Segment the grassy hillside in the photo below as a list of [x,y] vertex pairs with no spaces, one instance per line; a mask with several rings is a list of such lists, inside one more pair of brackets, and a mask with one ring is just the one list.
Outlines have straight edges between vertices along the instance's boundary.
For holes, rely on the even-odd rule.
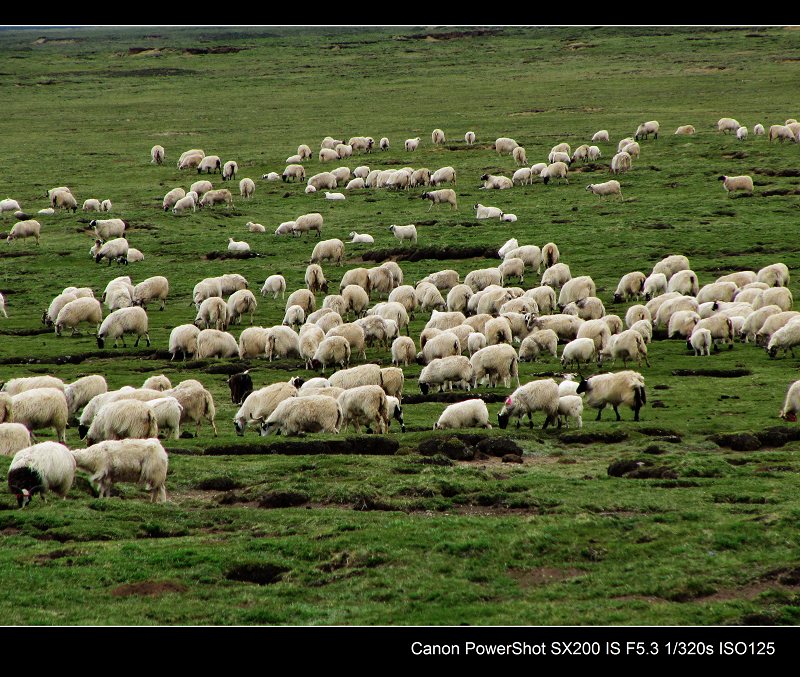
[[[618,424],[609,409],[598,423],[587,409],[581,438],[539,427],[488,431],[486,437],[515,440],[525,452],[521,465],[481,454],[469,461],[419,455],[426,440],[450,437],[430,429],[446,405],[432,398],[403,407],[408,433],[390,432],[400,451],[366,438],[355,445],[365,454],[314,453],[318,447],[270,447],[253,431],[236,438],[226,375],[251,366],[257,387],[307,373],[298,361],[168,360],[170,329],[195,319],[191,290],[201,278],[233,271],[245,275],[259,300],[255,324],[272,327],[283,319],[284,302],[257,294],[267,275],[283,273],[290,291],[300,288],[315,237],[273,237],[277,224],[314,210],[324,214],[323,237],[347,240],[351,230],[373,234],[376,245],[346,245],[345,267],[323,266],[334,288],[347,268],[376,265],[374,251],[398,249],[389,225],[417,223],[420,247],[499,247],[511,236],[528,245],[556,242],[573,275],[591,275],[608,312],[623,316],[631,303],[613,304],[613,293],[623,273],[650,270],[664,255],[683,253],[704,285],[727,273],[783,261],[792,271],[791,291],[797,296],[799,147],[752,136],[753,126],[799,117],[795,99],[800,66],[797,32],[790,29],[426,29],[152,28],[0,32],[0,96],[4,102],[2,198],[13,197],[29,215],[47,206],[46,190],[67,184],[79,200],[109,197],[145,261],[123,267],[90,260],[92,213],[42,215],[42,241],[0,242],[0,286],[10,318],[0,318],[0,379],[51,373],[67,381],[95,372],[105,375],[110,388],[140,384],[151,374],[200,379],[215,397],[219,438],[204,424],[198,436],[163,443],[170,453],[169,504],[152,507],[139,487],[119,485],[119,498],[96,500],[83,476],[64,502],[52,499],[18,512],[12,494],[0,494],[0,621],[7,624],[687,624],[796,623],[798,616],[798,444],[794,427],[776,417],[799,366],[795,357],[773,359],[751,343],[695,359],[682,341],[657,340],[649,346],[648,405],[637,424],[627,408]],[[57,337],[39,322],[51,299],[67,286],[91,286],[98,297],[110,279],[127,273],[137,282],[156,274],[170,278],[167,309],[148,308],[152,346],[98,349],[93,335]],[[261,181],[262,174],[281,170],[302,142],[314,150],[307,175],[336,167],[456,167],[459,210],[429,206],[421,191],[357,190],[336,204],[303,192],[303,185]],[[572,168],[568,184],[519,186],[507,191],[480,191],[482,173],[513,174],[514,162],[491,149],[495,137],[513,136],[537,163],[561,140],[578,147],[600,129],[610,130],[599,161]],[[165,192],[201,178],[175,167],[179,155],[191,147],[231,160],[258,185],[253,199],[244,201],[233,181],[234,207],[207,209],[179,217],[160,209]],[[617,142],[653,118],[662,124],[659,139],[642,141],[641,157],[621,180],[624,201],[591,195],[585,185],[606,180]],[[391,149],[322,166],[315,155],[325,135],[389,137]],[[431,272],[452,267],[461,275],[497,263],[483,258],[406,260],[407,252],[392,251],[410,285]],[[745,452],[718,445],[710,435],[759,431],[777,426]],[[607,466],[619,460],[647,461],[653,478],[610,477]],[[755,195],[728,198],[718,176],[753,175]],[[716,132],[717,119],[733,116],[752,132],[745,142]],[[230,237],[249,242],[257,257],[241,260],[220,258]],[[474,219],[477,201],[517,215],[516,223]],[[561,372],[558,361],[521,364],[521,381]],[[483,389],[493,421],[509,388]],[[419,394],[415,364],[405,369],[405,395]],[[149,163],[154,143],[166,147],[164,166]],[[445,146],[433,147],[429,135],[438,126],[448,135]],[[367,360],[389,365],[388,352],[373,347]],[[418,312],[410,333],[416,339],[429,317]],[[403,151],[403,140],[420,136],[416,153]],[[695,136],[672,135],[684,123],[698,128]],[[247,233],[248,220],[264,224],[267,234]],[[539,276],[528,270],[523,287],[538,286]],[[714,370],[717,376],[677,375],[700,369]],[[14,216],[4,214],[0,231],[9,232]],[[466,130],[477,133],[476,146],[463,143]],[[71,426],[68,445],[84,445]]]

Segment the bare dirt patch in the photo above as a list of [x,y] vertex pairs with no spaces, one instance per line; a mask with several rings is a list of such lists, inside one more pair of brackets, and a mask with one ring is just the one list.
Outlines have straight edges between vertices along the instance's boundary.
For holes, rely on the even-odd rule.
[[290,569],[283,567],[270,564],[248,563],[232,567],[225,574],[226,579],[236,581],[254,583],[258,585],[267,585],[279,582],[282,578]]
[[507,570],[508,575],[518,583],[521,588],[525,588],[538,587],[562,581],[576,578],[585,574],[587,572],[574,568],[561,569],[550,567],[539,567],[531,569],[512,568]]
[[151,596],[153,597],[171,593],[180,593],[187,592],[188,588],[186,585],[172,581],[144,581],[140,582],[122,585],[115,588],[110,591],[111,595],[117,597],[128,597],[136,595],[141,596]]

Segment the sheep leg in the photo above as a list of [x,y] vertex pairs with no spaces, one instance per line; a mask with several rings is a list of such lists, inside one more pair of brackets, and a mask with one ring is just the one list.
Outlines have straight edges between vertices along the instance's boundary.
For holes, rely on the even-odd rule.
[[605,404],[604,404],[598,409],[598,413],[597,416],[595,420],[598,421],[602,420],[601,419],[601,416],[603,409],[605,406]]
[[616,420],[619,421],[621,420],[621,417],[618,410],[617,405],[612,405],[615,413],[616,415]]

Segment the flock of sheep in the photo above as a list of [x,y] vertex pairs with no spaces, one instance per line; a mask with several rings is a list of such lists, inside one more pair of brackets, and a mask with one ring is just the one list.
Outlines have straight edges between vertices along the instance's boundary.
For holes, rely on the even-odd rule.
[[[633,271],[622,275],[612,302],[638,301],[623,318],[607,312],[590,275],[574,276],[555,243],[520,245],[515,238],[498,248],[499,265],[470,271],[463,280],[455,270],[435,271],[412,286],[404,283],[403,269],[395,262],[345,271],[334,294],[321,264],[343,265],[345,243],[338,239],[322,240],[323,214],[311,212],[279,225],[274,235],[318,234],[305,274],[306,288],[289,293],[281,326],[252,327],[258,302],[246,278],[235,273],[199,280],[192,291],[196,320],[173,328],[168,349],[174,358],[302,359],[307,370],[321,370],[322,377],[296,378],[255,388],[247,371],[230,379],[232,401],[240,406],[232,422],[239,436],[251,425],[266,434],[338,433],[350,426],[386,434],[393,419],[403,423],[404,368],[413,362],[424,365],[417,381],[421,392],[463,390],[466,399],[447,407],[433,426],[437,429],[492,427],[485,401],[465,394],[479,386],[515,388],[497,414],[500,427],[542,411],[545,425],[582,425],[583,408],[612,408],[620,421],[619,405],[632,408],[635,421],[646,401],[644,376],[627,368],[629,360],[649,365],[648,350],[655,329],[683,339],[695,355],[707,355],[721,342],[732,348],[734,339],[762,344],[772,358],[800,344],[800,312],[793,311],[788,268],[782,263],[723,276],[701,287],[687,257],[677,254],[655,263],[652,272]],[[152,500],[165,500],[167,456],[157,434],[177,438],[182,424],[209,421],[216,435],[214,397],[198,380],[186,380],[174,387],[164,375],[147,380],[142,386],[109,391],[102,375],[91,375],[68,384],[52,376],[12,379],[0,390],[0,454],[14,454],[7,481],[23,507],[36,492],[66,495],[77,467],[89,473],[101,496],[109,495],[114,481],[137,481],[148,485]],[[98,300],[90,288],[67,287],[54,297],[41,319],[58,334],[86,323],[96,330],[98,348],[131,335],[149,342],[147,304],[157,302],[163,310],[171,289],[166,276],[154,276],[134,285],[129,275],[111,279]],[[307,194],[345,184],[347,190],[378,188],[403,190],[457,183],[454,167],[387,170],[342,167],[306,178],[303,162],[313,156],[305,143],[288,159],[284,172],[263,174],[263,180],[306,181]],[[599,146],[557,144],[544,162],[529,167],[525,150],[511,138],[497,138],[495,152],[509,154],[521,168],[510,177],[483,174],[483,190],[508,189],[540,177],[544,183],[568,177],[571,163],[601,158]],[[91,220],[96,239],[90,253],[96,262],[128,263],[144,257],[127,243],[123,219]],[[558,359],[557,343],[565,343],[560,359],[562,370],[622,361],[625,370],[583,378],[539,379],[520,384],[519,361]],[[232,194],[204,179],[166,193],[161,206],[177,215],[218,204],[232,205]],[[177,168],[221,174],[223,180],[236,180],[238,164],[195,148],[180,155]],[[651,120],[639,126],[634,136],[620,141],[609,170],[622,175],[641,154],[640,139],[658,138],[659,123]],[[347,142],[325,137],[318,156],[320,162],[338,161],[375,148],[372,137],[353,137]],[[0,202],[0,213],[13,212],[18,220],[7,239],[41,238],[41,227],[10,198]],[[68,187],[49,190],[50,207],[39,211],[43,216],[61,208],[76,211],[78,203]],[[769,139],[800,141],[800,125],[791,119],[769,128]],[[794,421],[800,408],[800,380],[790,386],[780,417]],[[288,287],[282,275],[269,275],[260,294],[283,301]],[[79,417],[79,432],[88,449],[67,450],[65,432],[69,417]],[[458,208],[455,189],[423,191],[422,199]],[[365,360],[367,346],[383,347],[394,366],[350,363]],[[753,192],[751,177],[721,177],[725,190]],[[476,217],[515,221],[517,216],[477,203]],[[417,228],[412,224],[388,228],[398,240],[417,243]],[[619,180],[586,186],[596,195],[622,195]],[[722,118],[717,129],[745,138],[748,131],[732,118]],[[423,312],[431,316],[416,341],[409,336],[409,322]],[[52,427],[59,441],[33,444],[32,431]],[[83,211],[111,211],[111,201],[85,200]],[[248,200],[256,190],[254,180],[240,180],[240,195]],[[373,236],[352,231],[350,243],[373,243]],[[151,162],[162,165],[166,150],[154,145]],[[249,325],[235,338],[228,330],[249,316]],[[522,286],[525,276],[537,276],[533,287],[509,286],[512,277]],[[229,250],[248,251],[249,244],[229,238]],[[445,133],[438,128],[431,135],[432,144],[445,144]],[[592,136],[592,143],[611,141],[603,129]],[[405,151],[416,151],[420,138],[405,140]],[[248,232],[266,233],[264,226],[249,221]],[[694,127],[685,124],[674,134],[694,134]],[[376,147],[387,151],[390,141],[383,137]],[[476,134],[467,131],[465,143],[475,144]],[[347,199],[342,193],[325,195],[330,199]],[[7,317],[2,294],[0,310]]]

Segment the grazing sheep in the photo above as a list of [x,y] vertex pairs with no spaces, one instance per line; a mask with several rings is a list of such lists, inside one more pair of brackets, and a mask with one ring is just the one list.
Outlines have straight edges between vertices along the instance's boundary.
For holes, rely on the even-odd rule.
[[[699,309],[699,305],[693,297],[679,295],[677,297],[668,299],[659,306],[654,316],[654,325],[658,327],[668,327],[671,318],[674,313],[687,310],[697,312]],[[652,315],[652,309],[648,303],[648,309],[650,309]],[[663,296],[658,298],[665,298]]]
[[529,298],[536,303],[539,313],[546,314],[552,313],[557,306],[557,300],[555,290],[551,287],[547,285],[543,285],[529,290],[525,292],[524,297]]
[[430,211],[435,204],[450,204],[454,209],[458,210],[456,195],[455,191],[451,189],[442,189],[437,191],[425,192],[421,195],[421,199],[426,199],[431,200],[431,205],[427,211]]
[[787,391],[783,407],[779,413],[779,418],[792,422],[797,422],[797,413],[800,412],[800,380],[792,383]]
[[641,137],[646,139],[652,133],[657,140],[660,124],[656,121],[649,121],[639,125],[636,132],[634,139],[637,140]]
[[102,321],[102,308],[100,302],[93,298],[82,297],[66,303],[58,313],[54,322],[55,331],[56,335],[60,336],[64,328],[71,328],[73,336],[77,334],[77,326],[82,322],[88,322],[98,329]]
[[221,171],[221,159],[215,155],[209,155],[202,158],[197,167],[197,173],[200,174],[205,170],[207,174],[214,172]]
[[575,333],[575,339],[586,338],[591,338],[595,345],[595,349],[598,354],[608,346],[612,336],[609,325],[602,319],[588,320],[579,325]]
[[245,399],[233,419],[235,431],[238,436],[243,436],[248,424],[261,424],[267,419],[282,401],[298,396],[298,390],[292,382],[279,382],[251,392]]
[[151,164],[156,164],[161,165],[165,158],[165,149],[160,145],[154,145],[151,150]]
[[245,178],[239,181],[240,195],[245,198],[249,198],[253,196],[255,192],[255,184],[253,180],[249,178]]
[[548,165],[539,175],[543,180],[544,184],[548,184],[552,179],[559,178],[564,179],[565,183],[569,184],[568,177],[568,168],[566,163],[562,161],[555,161]]
[[331,375],[329,381],[331,386],[341,388],[346,390],[365,385],[382,385],[383,382],[381,369],[379,365],[371,364],[365,364],[359,366],[341,370]]
[[395,338],[391,346],[392,362],[393,365],[400,365],[407,366],[416,360],[416,347],[413,340],[409,336]]
[[107,258],[110,266],[113,261],[120,263],[127,263],[127,257],[129,246],[127,240],[123,237],[119,237],[105,242],[97,251],[95,257],[95,262],[99,263],[103,258]]
[[736,136],[738,140],[742,141],[747,138],[748,134],[748,130],[747,127],[741,126],[736,132]]
[[619,195],[621,201],[623,199],[621,193],[621,187],[619,182],[615,180],[611,180],[606,182],[597,184],[589,184],[586,189],[594,194],[602,196],[612,195],[614,194]]
[[730,194],[737,191],[744,191],[751,195],[753,192],[753,182],[752,177],[746,175],[729,177],[724,175],[719,177],[719,180],[723,182],[724,189]]
[[625,368],[627,368],[627,359],[636,359],[639,366],[641,367],[641,359],[644,358],[648,367],[651,366],[648,359],[646,346],[643,335],[636,330],[629,329],[611,337],[608,347],[600,353],[601,360],[610,357],[613,363],[617,358],[622,357]]
[[668,283],[667,276],[663,273],[651,273],[645,280],[642,290],[645,299],[649,300],[659,295],[667,293],[668,289]]
[[517,417],[517,427],[520,427],[520,419],[527,414],[529,421],[529,426],[533,428],[532,414],[537,411],[543,411],[546,416],[543,428],[557,421],[559,399],[558,386],[553,379],[542,379],[527,383],[523,386],[519,386],[505,401],[498,415],[499,427],[504,430],[507,426],[509,419],[513,417]]
[[188,422],[194,422],[196,426],[195,437],[199,437],[199,433],[202,419],[208,421],[212,427],[214,436],[218,435],[214,420],[216,413],[213,398],[210,392],[204,388],[202,384],[195,380],[190,379],[180,383],[171,390],[162,392],[160,396],[170,396],[175,398],[183,408],[181,416],[181,424]]
[[592,142],[596,142],[600,141],[609,142],[609,134],[607,130],[600,130],[594,134],[591,139]]
[[98,411],[92,421],[86,436],[87,445],[92,445],[105,440],[114,440],[132,438],[156,438],[158,430],[157,418],[147,403],[133,399],[125,399],[104,404]]
[[404,143],[404,147],[407,152],[415,151],[417,148],[421,137],[417,137],[413,139],[407,139]]
[[473,369],[469,359],[461,355],[455,355],[432,360],[420,373],[418,383],[421,393],[426,396],[432,387],[438,390],[452,390],[454,386],[461,389],[470,390],[470,384],[474,379]]
[[23,221],[18,221],[12,228],[7,237],[7,241],[11,242],[16,239],[26,239],[32,236],[36,241],[37,245],[40,245],[40,236],[41,226],[37,220],[25,220]]
[[168,469],[168,456],[158,439],[130,439],[100,442],[85,449],[72,451],[78,469],[91,473],[90,483],[97,485],[100,498],[110,497],[114,482],[134,482],[145,485],[151,495],[151,502],[166,502],[166,492],[165,485]]
[[91,198],[86,200],[85,200],[82,207],[82,211],[102,211],[101,202],[97,199]]
[[250,314],[250,324],[253,325],[253,317],[257,307],[257,302],[253,293],[245,289],[234,292],[229,298],[227,302],[227,324],[240,324],[242,316],[248,313]]
[[10,456],[32,444],[30,433],[26,427],[20,423],[9,423],[0,423],[0,456]]
[[738,288],[736,284],[732,282],[715,282],[703,286],[697,293],[696,298],[699,304],[716,301],[728,302],[732,301]]
[[266,279],[264,284],[261,289],[261,295],[264,296],[268,293],[272,293],[273,299],[277,299],[278,294],[281,294],[282,299],[285,297],[286,281],[282,275],[271,275]]
[[386,394],[380,386],[374,385],[365,385],[343,391],[337,398],[342,414],[342,419],[340,430],[344,430],[348,425],[352,425],[358,435],[362,424],[366,425],[368,432],[374,426],[379,434],[384,434],[388,432],[389,420],[387,408]]
[[194,212],[196,211],[197,198],[191,192],[176,202],[172,210],[175,215],[181,214],[190,209]]
[[672,255],[663,259],[653,267],[652,275],[660,274],[664,274],[668,281],[678,272],[690,269],[689,261],[687,257],[682,255]]
[[729,131],[736,132],[741,125],[735,119],[726,117],[720,119],[717,124],[718,131],[725,133]]
[[107,392],[108,388],[105,378],[101,375],[90,375],[77,379],[64,387],[64,392],[68,407],[68,413],[70,417],[73,416],[95,396]]
[[171,390],[172,385],[168,377],[163,374],[150,377],[142,384],[142,389],[149,389],[161,391]]
[[494,147],[498,154],[512,154],[514,149],[519,145],[516,141],[510,138],[506,137],[500,137],[494,142]]
[[756,333],[755,339],[757,345],[762,345],[766,346],[774,333],[798,317],[800,317],[800,313],[793,311],[782,311],[769,316],[764,321],[761,327]]
[[268,334],[264,353],[270,362],[276,358],[301,357],[300,348],[299,335],[288,326],[277,325],[270,328]]
[[764,267],[759,270],[757,274],[756,280],[766,284],[770,287],[787,287],[790,280],[790,276],[788,268],[784,263],[776,263]]
[[788,311],[792,309],[793,305],[793,296],[790,290],[785,287],[772,287],[761,292],[754,300],[752,304],[753,310],[757,310],[762,307],[769,305],[778,305],[784,311]]
[[222,172],[222,177],[223,181],[228,180],[235,180],[236,174],[238,171],[238,164],[234,161],[227,161],[223,167]]
[[261,425],[261,436],[266,436],[273,432],[290,436],[306,433],[326,432],[338,434],[342,421],[342,410],[337,400],[323,396],[310,396],[284,399]]
[[307,185],[314,188],[317,191],[325,189],[333,189],[337,187],[338,183],[336,176],[330,172],[321,172],[310,177],[307,181]]
[[495,345],[490,345],[474,353],[469,360],[474,372],[472,383],[472,388],[487,378],[489,386],[493,388],[497,386],[499,380],[503,381],[504,387],[509,387],[513,377],[519,387],[518,363],[519,359],[516,352],[512,346],[506,343],[502,343]]
[[480,399],[472,399],[453,404],[448,406],[441,415],[432,428],[436,429],[486,428],[490,430],[492,426],[488,423],[489,415],[488,410],[484,401]]
[[580,276],[571,279],[563,284],[560,291],[558,301],[559,307],[563,308],[571,302],[580,300],[592,296],[596,296],[596,285],[590,276]]
[[205,193],[200,200],[199,205],[201,208],[224,203],[229,207],[233,206],[232,195],[228,189],[217,189],[215,190],[211,190]]
[[766,350],[771,359],[776,357],[778,350],[782,350],[785,356],[788,350],[794,358],[793,348],[800,344],[800,322],[796,321],[791,321],[772,334],[766,347]]
[[56,191],[51,197],[51,207],[60,209],[71,210],[75,213],[78,207],[77,202],[73,195],[67,190],[65,191]]
[[532,329],[552,329],[561,341],[569,341],[577,338],[577,334],[584,321],[580,317],[561,314],[557,314],[536,318],[533,323]]
[[676,135],[693,135],[696,131],[694,126],[690,125],[683,125],[678,127],[674,133]]
[[318,239],[321,235],[321,229],[323,225],[323,216],[319,213],[309,213],[300,216],[294,221],[293,232],[299,234],[313,230],[317,231]]
[[125,347],[124,334],[128,333],[137,335],[134,347],[138,346],[139,340],[143,335],[146,339],[148,348],[151,344],[148,332],[148,320],[146,312],[142,307],[134,306],[113,311],[103,321],[97,333],[97,344],[100,349],[104,348],[106,339],[114,338],[114,348],[116,348],[118,339],[122,339],[123,347]]
[[616,373],[600,374],[582,380],[577,389],[577,394],[586,393],[586,406],[599,409],[596,420],[600,420],[602,412],[606,405],[611,404],[617,417],[617,421],[622,420],[618,411],[618,406],[623,404],[631,407],[634,411],[634,420],[639,421],[639,411],[646,403],[646,396],[644,378],[638,372],[630,371],[624,371]]
[[200,152],[191,153],[187,152],[182,155],[177,164],[179,170],[188,169],[194,169],[198,167],[205,157],[204,153]]
[[621,278],[614,295],[614,303],[618,303],[624,300],[627,301],[629,297],[638,298],[642,293],[646,277],[641,271],[635,271],[625,275]]
[[65,499],[73,483],[76,464],[73,455],[63,443],[45,442],[19,450],[14,456],[8,470],[8,486],[17,499],[19,508],[24,508],[37,492],[46,501],[46,492],[51,491]]
[[573,362],[577,365],[579,372],[581,362],[589,363],[596,358],[597,352],[594,340],[590,338],[578,338],[569,342],[564,348],[561,360],[562,368],[566,368]]
[[563,314],[571,315],[575,315],[585,320],[601,319],[605,314],[605,307],[600,298],[590,296],[575,302],[570,303],[563,308]]
[[602,317],[601,320],[606,323],[611,335],[620,333],[623,329],[623,323],[621,318],[616,315],[610,314]]
[[521,342],[519,354],[520,356],[520,361],[535,361],[539,355],[545,353],[557,358],[557,351],[558,335],[551,329],[544,329],[534,331]]
[[4,214],[6,212],[12,212],[21,211],[21,207],[17,201],[10,198],[5,199],[0,201],[0,214]]
[[652,322],[652,315],[645,305],[633,305],[627,310],[625,317],[625,326],[630,329],[633,324],[641,320],[647,320],[648,322]]
[[197,336],[199,335],[200,329],[195,324],[184,324],[175,327],[170,333],[169,344],[169,350],[172,361],[179,352],[181,352],[184,360],[189,356],[194,356],[197,351]]
[[381,266],[369,269],[368,270],[370,293],[375,292],[380,296],[382,294],[389,295],[394,288],[394,278],[390,270]]
[[229,322],[227,305],[223,299],[217,296],[213,296],[206,299],[201,303],[196,317],[194,321],[195,326],[207,329],[213,325],[217,330],[223,330],[227,329]]
[[164,309],[169,291],[169,283],[166,277],[160,276],[155,276],[146,279],[135,286],[132,300],[133,304],[145,308],[149,302],[156,300],[160,300],[160,310]]
[[[342,369],[346,369],[349,365],[351,354],[351,347],[349,342],[346,337],[337,335],[331,335],[324,338],[318,345],[310,361],[312,369],[321,369],[323,374],[327,366],[332,365],[334,366],[339,365]],[[300,341],[302,347],[303,338]]]
[[145,403],[152,411],[156,418],[157,425],[159,433],[163,433],[165,438],[171,438],[176,440],[180,438],[180,422],[183,408],[176,398],[169,396],[150,400]]
[[730,350],[733,348],[733,344],[735,332],[731,318],[725,316],[721,314],[717,314],[710,317],[701,319],[697,322],[693,331],[698,331],[702,329],[709,329],[711,333],[714,344],[714,349],[718,350],[717,341],[728,342]]
[[182,188],[178,187],[171,190],[164,196],[162,206],[164,211],[167,211],[173,208],[178,201],[186,196],[186,191]]
[[474,132],[472,131],[467,131],[464,137],[465,141],[468,145],[472,145],[474,144],[476,140],[476,136]]
[[797,143],[798,141],[797,137],[790,127],[787,125],[773,125],[769,127],[768,135],[768,139],[770,142],[774,139],[778,139],[782,143],[787,139],[793,142]]
[[454,334],[448,331],[442,331],[442,332],[426,341],[423,346],[421,342],[422,350],[416,357],[417,364],[424,365],[430,364],[433,360],[451,356],[460,355],[462,351],[459,338]]
[[55,388],[64,391],[66,386],[61,379],[51,376],[38,376],[34,377],[28,377],[11,379],[3,384],[1,391],[10,397],[20,393],[37,388]]
[[668,281],[668,292],[677,292],[683,295],[697,296],[699,289],[699,282],[696,273],[691,270],[683,270],[676,272]]
[[[318,264],[324,261],[336,262],[341,267],[344,254],[344,243],[339,239],[335,238],[318,242],[313,249],[310,261],[311,264]],[[322,217],[320,215],[320,227]]]

